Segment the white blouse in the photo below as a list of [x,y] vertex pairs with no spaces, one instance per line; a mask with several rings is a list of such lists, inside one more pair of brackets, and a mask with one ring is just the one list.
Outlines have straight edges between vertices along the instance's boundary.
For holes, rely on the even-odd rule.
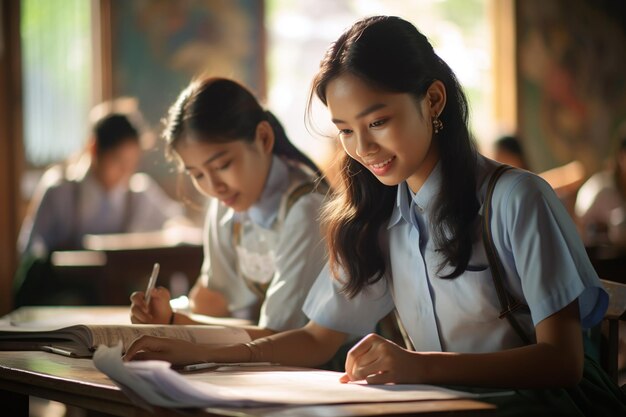
[[[235,317],[258,320],[258,326],[278,331],[301,327],[308,321],[301,309],[310,288],[326,262],[326,252],[318,221],[324,198],[323,194],[315,191],[304,194],[296,200],[282,218],[279,214],[286,203],[290,191],[299,185],[314,180],[309,174],[274,156],[267,182],[260,200],[245,213],[237,213],[216,200],[211,200],[205,222],[204,261],[200,281],[203,286],[221,293],[226,297],[231,314]],[[235,232],[237,222],[241,228],[241,233]]]

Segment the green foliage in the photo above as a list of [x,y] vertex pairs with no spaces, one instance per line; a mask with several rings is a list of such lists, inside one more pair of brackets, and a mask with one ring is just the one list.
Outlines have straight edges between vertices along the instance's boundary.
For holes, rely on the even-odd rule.
[[464,30],[462,31],[472,31],[476,26],[480,26],[484,25],[485,4],[484,0],[447,0],[438,3],[438,7],[444,18],[456,24]]

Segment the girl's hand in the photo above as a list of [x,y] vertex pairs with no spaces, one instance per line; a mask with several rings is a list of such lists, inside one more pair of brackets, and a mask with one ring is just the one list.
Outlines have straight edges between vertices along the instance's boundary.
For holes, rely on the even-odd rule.
[[178,339],[149,336],[144,335],[134,340],[127,349],[123,357],[123,361],[138,360],[161,360],[169,362],[175,365],[182,365],[206,361],[208,354],[207,347],[202,345]]
[[172,313],[171,307],[169,303],[171,297],[169,291],[163,287],[156,287],[152,292],[149,306],[145,302],[145,294],[141,291],[133,292],[130,297],[131,303],[131,322],[135,324],[168,324]]
[[364,380],[371,384],[400,383],[420,383],[420,375],[423,380],[423,373],[420,365],[423,361],[420,355],[402,348],[396,344],[376,334],[369,334],[354,346],[348,353],[345,365],[346,373],[340,378],[340,382],[345,383],[352,381]]

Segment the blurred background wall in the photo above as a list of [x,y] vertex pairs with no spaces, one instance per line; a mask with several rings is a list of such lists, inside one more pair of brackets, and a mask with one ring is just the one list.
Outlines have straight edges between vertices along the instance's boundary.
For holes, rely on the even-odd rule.
[[533,169],[543,170],[574,160],[581,161],[589,174],[601,168],[605,160],[614,150],[620,138],[626,131],[626,5],[623,1],[558,0],[545,1],[517,1],[516,20],[518,28],[516,39],[518,77],[517,82],[519,101],[519,125]]

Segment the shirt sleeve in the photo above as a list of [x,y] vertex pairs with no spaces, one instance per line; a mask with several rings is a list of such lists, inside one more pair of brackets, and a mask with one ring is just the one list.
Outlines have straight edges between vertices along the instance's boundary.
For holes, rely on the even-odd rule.
[[608,295],[603,289],[570,216],[550,186],[538,176],[527,173],[513,173],[503,175],[494,195],[494,215],[492,225],[496,245],[503,249],[501,255],[508,275],[513,275],[520,280],[524,298],[529,306],[534,326],[578,298],[582,327],[587,328],[593,326],[601,320],[608,305]]
[[280,230],[275,251],[275,259],[276,271],[266,292],[266,297],[260,311],[259,326],[279,331],[301,327],[308,321],[302,310],[302,305],[315,279],[322,269],[326,261],[326,248],[322,237],[318,220],[324,196],[317,193],[310,193],[299,198],[289,211]]
[[334,279],[331,273],[328,263],[319,275],[306,300],[303,310],[312,321],[324,327],[355,336],[362,336],[374,331],[378,322],[393,310],[394,303],[391,291],[385,278],[367,287],[353,298],[349,299],[346,295],[341,292],[341,283],[345,278],[340,276],[340,280]]
[[30,204],[29,211],[24,220],[19,234],[18,247],[19,252],[23,255],[27,252],[32,252],[38,256],[43,256],[50,251],[57,249],[60,243],[68,240],[72,227],[68,222],[74,209],[74,197],[71,192],[71,185],[66,182],[57,182],[51,183],[44,177],[38,186]]

